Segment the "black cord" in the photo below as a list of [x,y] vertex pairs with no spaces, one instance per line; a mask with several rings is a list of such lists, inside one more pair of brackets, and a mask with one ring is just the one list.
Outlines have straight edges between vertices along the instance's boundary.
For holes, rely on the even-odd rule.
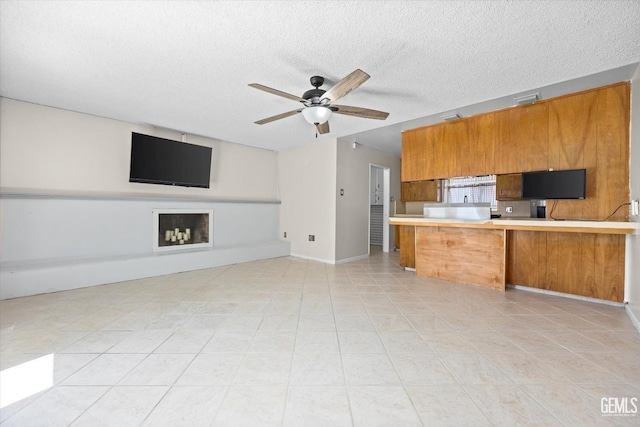
[[600,220],[597,221],[605,221],[607,220],[615,214],[618,210],[624,206],[632,205],[631,204],[631,202],[627,202],[620,205],[608,216],[604,219]]
[[556,199],[555,199],[550,212],[549,215],[550,218],[554,220],[561,220],[563,219],[558,219],[553,217],[553,211],[555,210],[556,206],[558,200]]
[[[612,217],[614,215],[624,206],[632,205],[631,204],[631,202],[627,202],[620,205],[609,215],[606,218],[598,220],[594,220],[592,221],[602,222],[606,221]],[[566,219],[553,218],[553,212],[556,206],[558,200],[556,199],[553,204],[549,216],[552,219],[561,221]],[[577,221],[581,221],[581,219],[577,219]]]

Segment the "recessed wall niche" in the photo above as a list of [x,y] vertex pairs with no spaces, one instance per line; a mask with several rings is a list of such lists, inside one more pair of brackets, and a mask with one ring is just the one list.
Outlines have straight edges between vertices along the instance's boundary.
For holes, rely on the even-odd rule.
[[154,252],[161,251],[191,249],[213,247],[213,228],[212,224],[213,216],[213,210],[169,209],[155,209],[153,212],[153,230],[152,235]]

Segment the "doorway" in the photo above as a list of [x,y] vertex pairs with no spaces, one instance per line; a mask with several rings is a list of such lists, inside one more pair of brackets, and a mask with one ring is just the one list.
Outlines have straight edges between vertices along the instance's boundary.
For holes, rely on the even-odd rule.
[[390,210],[390,168],[383,166],[374,164],[370,164],[370,171],[369,180],[370,184],[369,207],[369,255],[371,246],[381,246],[383,252],[389,252],[389,227],[388,223]]

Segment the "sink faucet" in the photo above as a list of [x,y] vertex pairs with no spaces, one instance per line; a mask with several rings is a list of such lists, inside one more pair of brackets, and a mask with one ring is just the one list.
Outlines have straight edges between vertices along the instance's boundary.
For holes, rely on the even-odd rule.
[[465,195],[463,201],[463,203],[468,203],[468,197],[469,196]]

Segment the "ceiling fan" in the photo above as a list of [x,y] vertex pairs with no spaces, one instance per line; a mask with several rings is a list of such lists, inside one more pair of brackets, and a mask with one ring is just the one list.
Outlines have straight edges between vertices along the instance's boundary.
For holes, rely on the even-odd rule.
[[300,97],[256,83],[249,84],[251,87],[302,103],[303,107],[254,122],[260,125],[301,113],[308,123],[315,125],[319,134],[325,134],[330,132],[328,120],[332,113],[379,120],[385,120],[390,113],[365,108],[332,104],[335,101],[343,97],[366,81],[371,76],[359,69],[357,69],[338,82],[327,91],[319,88],[324,84],[324,78],[320,76],[314,76],[310,78],[311,85],[315,88],[307,91]]

